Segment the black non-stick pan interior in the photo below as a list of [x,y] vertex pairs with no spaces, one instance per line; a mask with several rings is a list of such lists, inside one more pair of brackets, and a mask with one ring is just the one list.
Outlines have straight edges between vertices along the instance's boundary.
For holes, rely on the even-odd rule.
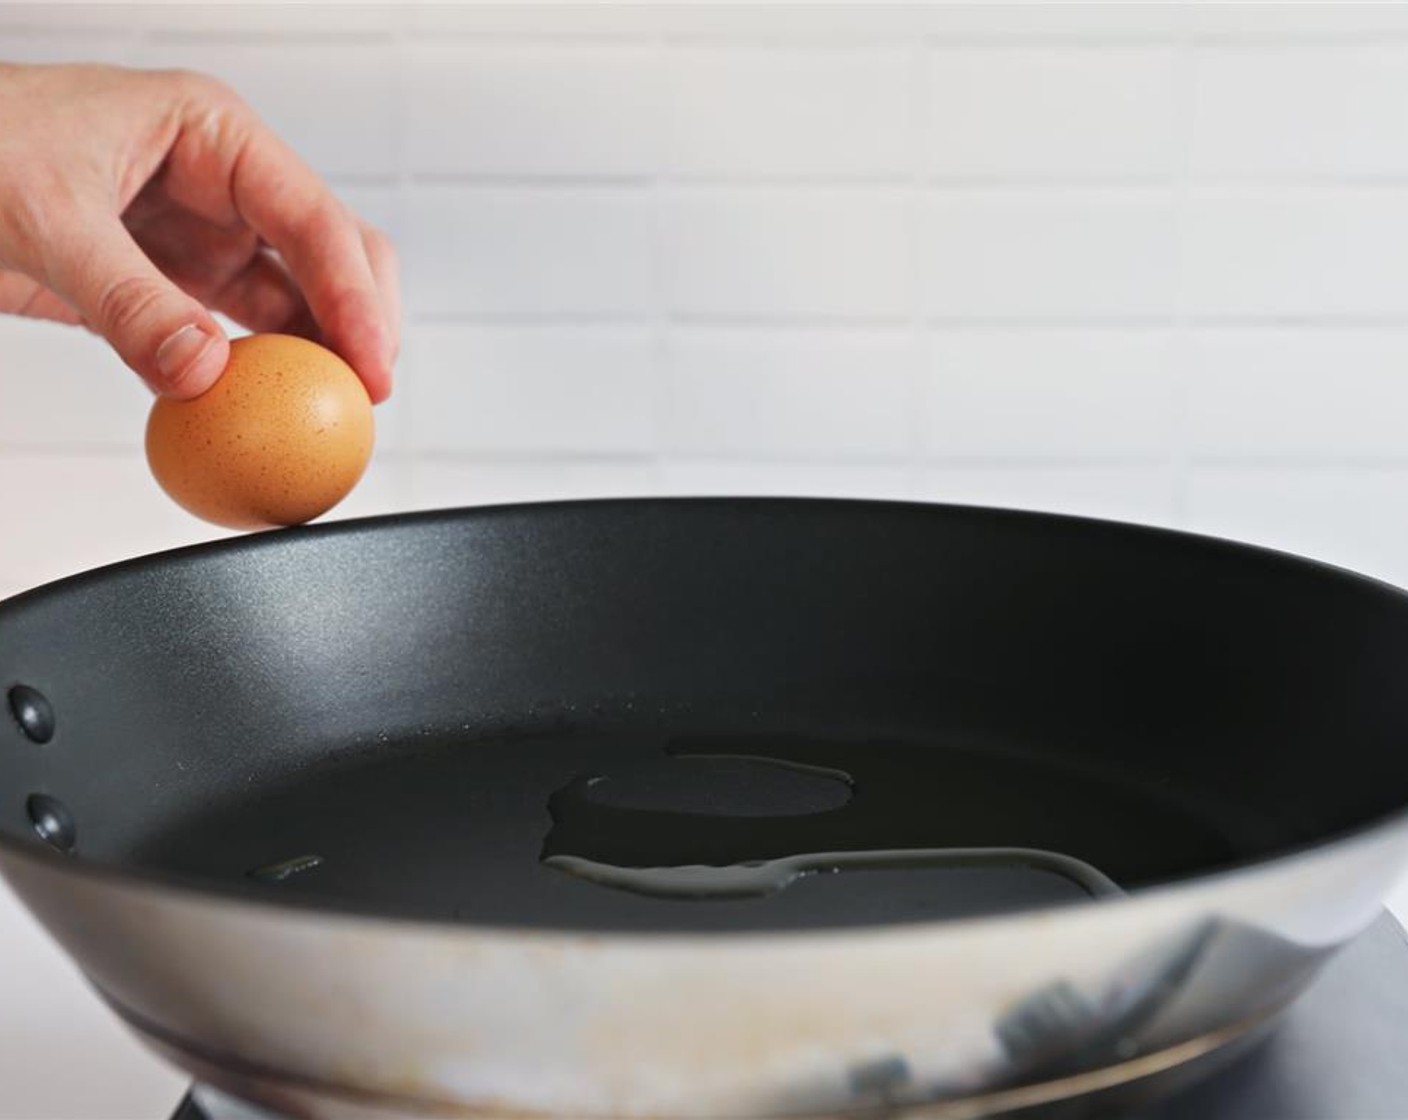
[[1408,596],[1376,583],[1278,554],[1178,534],[1045,515],[907,504],[786,500],[664,500],[575,503],[416,515],[262,535],[119,566],[37,591],[0,607],[0,684],[35,689],[53,711],[53,738],[34,744],[12,719],[0,727],[0,828],[16,842],[72,849],[67,858],[149,872],[242,894],[391,915],[577,929],[718,930],[817,928],[929,919],[1067,902],[1237,866],[1360,828],[1408,805]]

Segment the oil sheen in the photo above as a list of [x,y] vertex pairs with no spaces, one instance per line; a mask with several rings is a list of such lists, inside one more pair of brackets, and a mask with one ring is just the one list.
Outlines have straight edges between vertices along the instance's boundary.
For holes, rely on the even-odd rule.
[[1248,844],[1192,801],[1181,802],[1166,789],[1035,757],[899,738],[731,733],[690,734],[624,724],[532,730],[486,736],[429,735],[346,753],[180,819],[157,822],[120,856],[160,870],[236,882],[246,889],[359,910],[495,924],[610,930],[743,930],[821,928],[952,918],[1090,900],[1235,862],[1251,853]]

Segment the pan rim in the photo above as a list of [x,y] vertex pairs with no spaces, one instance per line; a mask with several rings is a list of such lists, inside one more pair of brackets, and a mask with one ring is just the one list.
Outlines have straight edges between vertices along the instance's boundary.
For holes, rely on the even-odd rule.
[[66,593],[84,584],[207,556],[244,555],[301,541],[307,542],[424,524],[450,523],[471,518],[481,520],[527,514],[566,513],[587,508],[750,507],[823,508],[904,512],[916,515],[943,512],[1033,524],[1064,525],[1113,532],[1130,539],[1164,540],[1263,560],[1388,594],[1408,608],[1408,589],[1345,566],[1270,546],[1186,529],[1094,516],[969,503],[802,495],[717,495],[572,498],[448,507],[363,516],[258,531],[163,549],[111,562],[53,579],[0,600],[0,621],[6,613],[55,594]]

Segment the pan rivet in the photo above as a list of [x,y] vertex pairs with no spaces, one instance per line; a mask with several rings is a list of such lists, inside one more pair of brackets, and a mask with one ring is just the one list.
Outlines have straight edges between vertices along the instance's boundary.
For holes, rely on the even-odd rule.
[[33,794],[28,799],[27,808],[30,819],[35,831],[42,839],[61,852],[71,853],[76,843],[76,824],[70,811],[54,797],[43,794]]
[[55,724],[53,709],[46,697],[36,689],[22,684],[11,687],[8,696],[11,713],[25,735],[33,742],[42,744],[48,742],[54,734]]

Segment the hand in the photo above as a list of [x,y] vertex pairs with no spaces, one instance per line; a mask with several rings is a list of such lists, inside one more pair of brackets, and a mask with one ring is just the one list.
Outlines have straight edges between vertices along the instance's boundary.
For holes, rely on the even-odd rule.
[[210,310],[219,311],[253,331],[294,333],[317,339],[339,353],[358,373],[375,403],[388,397],[399,338],[399,294],[395,253],[384,234],[357,219],[313,172],[230,90],[204,75],[173,71],[138,71],[99,66],[0,66],[0,311],[87,325],[107,339],[125,361],[157,392],[179,398],[196,397],[217,380],[227,361],[229,343]]

